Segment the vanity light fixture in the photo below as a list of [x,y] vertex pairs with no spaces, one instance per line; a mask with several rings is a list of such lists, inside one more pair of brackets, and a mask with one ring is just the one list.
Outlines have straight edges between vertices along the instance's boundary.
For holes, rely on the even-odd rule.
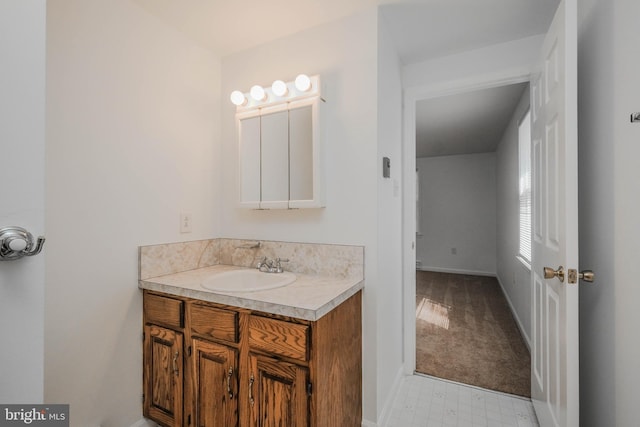
[[311,79],[305,74],[301,74],[296,77],[295,82],[295,88],[301,92],[306,92],[310,90],[311,88]]
[[305,74],[299,74],[294,80],[286,82],[282,80],[278,79],[273,82],[271,86],[264,87],[260,85],[253,85],[249,92],[242,92],[239,90],[234,90],[230,96],[231,101],[236,107],[236,112],[249,111],[258,108],[262,108],[309,98],[317,96],[321,96],[321,90],[320,77],[317,75],[310,76]]
[[279,97],[283,97],[284,96],[288,93],[288,89],[287,85],[284,81],[280,80],[275,80],[272,85],[271,88],[273,94]]
[[230,98],[231,102],[235,105],[238,106],[242,106],[246,104],[247,100],[245,96],[242,92],[236,90],[231,93]]
[[253,85],[250,91],[250,94],[253,99],[257,101],[264,101],[266,98],[266,93],[263,87],[259,85]]

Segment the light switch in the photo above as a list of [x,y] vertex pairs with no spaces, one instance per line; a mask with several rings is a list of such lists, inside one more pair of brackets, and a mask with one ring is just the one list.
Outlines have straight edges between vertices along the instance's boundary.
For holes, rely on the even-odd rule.
[[391,168],[390,162],[390,158],[388,157],[383,157],[383,177],[386,178],[390,178],[390,166]]

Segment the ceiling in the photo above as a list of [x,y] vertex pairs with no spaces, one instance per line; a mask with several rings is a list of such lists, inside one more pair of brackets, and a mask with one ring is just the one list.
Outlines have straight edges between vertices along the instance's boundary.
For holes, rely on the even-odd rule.
[[381,14],[396,45],[401,61],[405,64],[419,62],[427,59],[449,55],[535,35],[546,33],[560,0],[422,0],[420,1],[401,1],[380,6]]
[[523,93],[528,87],[528,82],[499,87],[479,90],[449,96],[418,101],[416,105],[416,157],[430,157],[450,155],[494,152],[504,132]]
[[[288,36],[312,27],[340,19],[368,8],[379,6],[380,16],[396,46],[401,62],[405,65],[526,37],[546,32],[560,0],[269,0],[191,0],[187,2],[172,0],[130,0],[153,15],[182,32],[191,39],[222,57]],[[420,102],[417,107],[417,156],[426,156],[493,151],[523,90],[522,85],[475,92]]]
[[416,62],[429,58],[460,52],[541,33],[545,31],[560,0],[269,0],[192,0],[186,1],[166,0],[131,0],[153,15],[182,32],[197,43],[211,50],[221,57],[345,17],[371,7],[380,6],[380,14],[389,30],[404,64]]
[[379,0],[200,0],[177,1],[173,0],[131,0],[148,12],[181,31],[188,37],[222,57],[247,49],[326,23],[351,15],[368,7],[375,7]]

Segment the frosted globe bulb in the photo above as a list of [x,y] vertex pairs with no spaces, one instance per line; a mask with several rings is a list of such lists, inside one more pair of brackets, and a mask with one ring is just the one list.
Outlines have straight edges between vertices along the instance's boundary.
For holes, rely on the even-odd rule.
[[287,86],[285,82],[281,80],[278,80],[274,81],[271,88],[275,96],[281,97],[287,94],[288,90]]
[[264,89],[262,86],[258,85],[254,85],[250,90],[250,94],[253,99],[257,101],[262,101],[266,98],[266,94]]
[[311,82],[310,77],[304,74],[301,74],[296,77],[295,82],[295,86],[300,92],[304,92],[308,91],[311,87]]
[[236,90],[231,93],[230,98],[231,101],[234,105],[239,106],[243,105],[246,103],[246,99],[243,93],[237,90]]

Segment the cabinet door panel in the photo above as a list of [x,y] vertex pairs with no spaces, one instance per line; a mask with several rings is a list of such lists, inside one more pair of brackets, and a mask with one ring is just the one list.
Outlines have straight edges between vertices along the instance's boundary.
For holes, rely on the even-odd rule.
[[237,377],[238,356],[235,349],[214,343],[198,340],[193,340],[193,372],[195,373],[194,394],[195,415],[196,419],[195,426],[200,427],[234,427],[238,426],[237,392],[238,388]]
[[296,108],[292,108],[289,112],[289,140],[290,200],[311,200],[315,197],[313,193],[314,187],[314,158],[312,112],[312,105]]
[[261,195],[261,170],[260,147],[261,132],[260,130],[261,120],[259,116],[251,116],[244,118],[239,118],[238,123],[239,151],[240,160],[239,165],[240,172],[239,176],[240,184],[240,199],[241,205],[252,208],[258,208],[260,203]]
[[266,114],[262,114],[261,119],[261,181],[261,208],[287,208],[289,197],[289,174],[288,161],[289,157],[288,136],[288,110]]
[[250,379],[251,427],[279,427],[288,426],[305,427],[309,425],[308,398],[306,390],[308,382],[308,372],[307,368],[263,356],[251,354],[250,359],[251,372]]
[[181,333],[154,325],[145,325],[144,360],[144,372],[145,396],[143,408],[145,416],[167,426],[182,426],[183,366],[183,337]]

